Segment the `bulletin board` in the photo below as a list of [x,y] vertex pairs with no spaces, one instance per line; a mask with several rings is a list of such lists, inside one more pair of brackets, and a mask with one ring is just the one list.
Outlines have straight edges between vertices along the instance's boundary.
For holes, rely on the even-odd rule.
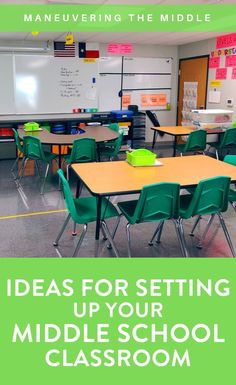
[[207,107],[215,109],[227,107],[233,109],[235,108],[236,92],[236,50],[235,39],[236,33],[232,34],[218,36],[215,40],[215,45],[210,53],[209,68],[208,96],[208,100]]

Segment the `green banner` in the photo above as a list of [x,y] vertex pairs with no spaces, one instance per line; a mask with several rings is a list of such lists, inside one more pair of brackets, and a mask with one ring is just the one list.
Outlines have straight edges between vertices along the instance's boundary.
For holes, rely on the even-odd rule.
[[69,382],[76,384],[134,384],[139,385],[156,383],[189,385],[190,384],[230,384],[234,382],[235,372],[236,321],[235,304],[236,287],[235,274],[235,259],[49,259],[0,259],[0,284],[1,316],[0,327],[1,361],[0,380],[2,384],[52,384],[63,385]]
[[112,31],[117,32],[162,32],[166,31],[173,32],[195,32],[199,31],[212,32],[235,32],[236,5],[134,5],[96,5],[91,5],[0,5],[0,31],[17,32],[44,31],[48,32],[52,31],[95,32],[108,32]]

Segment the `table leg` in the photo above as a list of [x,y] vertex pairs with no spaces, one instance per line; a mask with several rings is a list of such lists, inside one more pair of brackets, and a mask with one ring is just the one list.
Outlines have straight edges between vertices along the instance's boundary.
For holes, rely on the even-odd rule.
[[58,165],[60,170],[61,168],[61,163],[62,165],[61,158],[61,145],[58,145]]
[[97,213],[96,228],[95,239],[98,240],[99,240],[100,230],[101,214],[102,202],[102,198],[103,197],[99,196],[97,198]]
[[82,186],[82,182],[80,178],[78,176],[77,180],[76,191],[76,197],[77,199],[80,195]]
[[157,131],[154,130],[153,135],[152,150],[154,148],[156,141],[156,137]]
[[176,149],[177,141],[177,137],[175,134],[174,139],[173,153],[173,157],[177,156],[176,155]]

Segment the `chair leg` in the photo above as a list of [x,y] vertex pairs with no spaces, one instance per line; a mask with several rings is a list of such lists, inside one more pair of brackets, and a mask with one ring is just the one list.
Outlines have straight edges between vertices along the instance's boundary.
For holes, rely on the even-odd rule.
[[87,231],[87,224],[84,224],[84,227],[78,242],[74,252],[72,256],[72,257],[76,257],[78,253],[79,250],[84,238]]
[[18,173],[18,171],[16,177],[14,174],[14,169],[15,171],[17,164],[18,166],[19,156],[18,156],[14,162],[14,163],[11,169],[11,172],[13,175],[14,180],[16,180],[18,176],[17,177]]
[[151,239],[148,243],[151,247],[153,244],[153,242],[155,238],[157,235],[158,233],[158,236],[156,242],[159,243],[160,243],[160,239],[161,235],[160,232],[161,234],[164,225],[164,221],[160,221]]
[[212,214],[209,219],[206,227],[203,234],[200,239],[199,242],[196,247],[200,249],[202,248],[202,244],[205,239],[205,238],[212,223],[215,216],[215,214]]
[[182,242],[183,251],[183,255],[186,257],[189,257],[189,255],[187,247],[184,233],[183,224],[183,220],[181,217],[178,221],[179,230],[180,238]]
[[35,165],[37,169],[38,174],[40,177],[40,172],[38,164],[38,162],[39,161],[35,160]]
[[41,189],[40,194],[43,195],[44,194],[44,190],[45,184],[47,177],[50,164],[48,163],[47,165],[45,174]]
[[27,162],[28,162],[28,158],[24,158],[26,159],[23,159],[21,168],[20,172],[22,169],[21,176],[19,178],[18,183],[20,184],[21,181],[24,176],[24,174]]
[[152,146],[152,148],[153,150],[156,143],[156,139],[157,131],[154,130],[153,137]]
[[201,219],[201,215],[199,215],[196,219],[192,228],[191,232],[189,234],[190,236],[194,236],[194,232],[196,227],[197,227],[198,224]]
[[131,224],[128,222],[126,226],[127,244],[128,242],[128,257],[131,257],[131,243],[130,232],[130,228]]
[[[111,236],[112,236],[112,238],[113,240],[115,236],[120,222],[120,217],[121,219],[122,214],[120,214],[117,219],[116,223]],[[110,243],[107,245],[108,250],[109,249],[113,248],[112,247]]]
[[106,241],[107,239],[106,233],[105,232],[103,226],[101,226],[101,230],[103,235],[103,240]]
[[111,234],[105,221],[103,219],[101,222],[102,229],[103,228],[108,240],[109,240],[111,246],[113,250],[116,257],[118,258],[119,256],[117,249],[114,243],[113,238]]
[[229,246],[232,254],[234,258],[235,257],[236,257],[235,251],[233,245],[227,228],[225,222],[221,213],[219,213],[217,214],[220,220],[221,225],[223,230]]
[[61,237],[64,232],[67,225],[71,217],[71,216],[69,213],[64,223],[63,224],[61,229],[56,239],[53,243],[54,246],[58,246],[58,243]]
[[161,237],[164,226],[164,222],[165,224],[164,220],[161,224],[160,229],[157,236],[156,240],[156,244],[157,242],[159,244],[161,241]]
[[74,224],[73,229],[72,236],[76,236],[77,234],[76,229],[76,225],[77,225],[75,221]]
[[179,222],[177,220],[173,220],[175,226],[177,237],[180,247],[182,256],[185,257],[187,257],[184,246],[182,239],[181,233],[180,231]]
[[219,160],[219,154],[217,148],[216,151],[216,159]]
[[66,173],[67,181],[69,181],[69,172],[70,164],[67,164],[66,169]]
[[236,213],[236,202],[230,202],[235,211]]

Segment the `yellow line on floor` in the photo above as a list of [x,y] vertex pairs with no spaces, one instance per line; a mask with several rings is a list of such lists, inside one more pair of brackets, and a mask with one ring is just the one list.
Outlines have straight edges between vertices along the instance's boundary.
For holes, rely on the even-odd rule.
[[14,219],[22,217],[27,217],[40,215],[44,215],[56,213],[64,212],[68,211],[66,209],[63,209],[59,210],[54,210],[42,212],[36,212],[21,214],[14,215],[8,216],[4,216],[0,217],[0,220],[9,219]]

